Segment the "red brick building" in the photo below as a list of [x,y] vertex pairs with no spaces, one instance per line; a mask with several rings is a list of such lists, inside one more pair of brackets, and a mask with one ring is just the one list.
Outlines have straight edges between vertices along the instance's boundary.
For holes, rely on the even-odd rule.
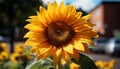
[[117,1],[111,2],[107,1],[103,1],[102,3],[90,12],[91,13],[93,14],[92,18],[90,20],[91,22],[96,23],[96,27],[93,28],[97,31],[95,32],[97,32],[103,36],[110,37],[114,37],[114,32],[117,32],[115,31],[120,32],[120,2],[115,2]]

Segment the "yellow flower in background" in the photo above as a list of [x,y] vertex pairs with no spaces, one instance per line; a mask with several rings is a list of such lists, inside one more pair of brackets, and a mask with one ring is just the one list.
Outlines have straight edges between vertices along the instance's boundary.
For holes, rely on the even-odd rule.
[[9,55],[8,52],[1,52],[0,55],[0,60],[7,60]]
[[113,69],[115,62],[115,60],[106,61],[102,61],[100,60],[95,62],[96,66],[100,69]]
[[70,65],[70,69],[80,69],[80,66],[74,63],[71,63]]
[[20,53],[15,53],[11,54],[11,58],[10,56],[11,61],[15,62],[13,63],[18,63],[20,60],[20,55],[21,57]]
[[7,60],[8,58],[8,54],[9,56],[8,51],[7,43],[2,42],[1,44],[0,42],[0,60]]
[[16,52],[14,52],[11,56],[10,58],[12,62],[17,63],[20,61],[26,62],[32,59],[33,58],[29,55],[21,55],[20,53]]
[[43,59],[47,57],[52,56],[54,63],[54,65],[56,65],[62,56],[68,64],[70,61],[70,57],[74,57],[77,60],[79,60],[79,52],[77,51],[85,52],[89,52],[89,47],[88,49],[87,43],[94,45],[93,41],[90,39],[98,36],[92,29],[92,27],[95,25],[87,21],[90,17],[92,15],[88,15],[81,17],[82,16],[82,12],[76,12],[76,8],[71,5],[65,6],[63,2],[61,2],[60,6],[55,2],[54,1],[53,5],[49,3],[48,4],[47,9],[46,9],[41,6],[40,7],[39,11],[37,11],[37,15],[32,16],[28,17],[31,18],[26,20],[29,22],[31,22],[24,27],[29,30],[30,30],[24,37],[24,38],[28,38],[25,44],[25,45],[32,46],[31,52],[34,53],[36,53],[38,59],[43,58]]
[[4,43],[0,43],[0,53],[3,52],[8,52],[7,44],[3,42]]
[[96,66],[97,66],[101,68],[103,68],[105,64],[103,61],[97,61],[95,62]]
[[112,68],[113,68],[115,64],[115,60],[111,60],[110,62],[109,60],[109,67]]
[[15,46],[15,50],[14,48],[15,52],[21,53],[19,54],[23,54],[25,51],[25,47],[23,43],[19,43]]

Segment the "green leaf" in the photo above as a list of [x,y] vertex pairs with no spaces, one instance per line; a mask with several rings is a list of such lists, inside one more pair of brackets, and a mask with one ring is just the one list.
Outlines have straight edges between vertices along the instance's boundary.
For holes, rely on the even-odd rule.
[[53,62],[51,59],[48,58],[44,60],[42,59],[39,60],[35,59],[29,62],[29,66],[28,64],[27,67],[24,69],[53,69],[52,61]]
[[28,66],[24,69],[38,69],[40,64],[39,60],[38,62],[37,59],[36,59],[32,62],[30,63],[32,64],[26,65]]
[[79,53],[80,57],[79,61],[76,61],[73,57],[72,60],[73,62],[80,65],[81,69],[98,69],[94,62],[87,56],[83,54],[80,53],[80,55]]
[[40,64],[41,63],[39,67],[39,69],[54,69],[53,64],[52,65],[53,61],[49,58],[44,59],[46,60],[41,59],[40,62],[41,60]]

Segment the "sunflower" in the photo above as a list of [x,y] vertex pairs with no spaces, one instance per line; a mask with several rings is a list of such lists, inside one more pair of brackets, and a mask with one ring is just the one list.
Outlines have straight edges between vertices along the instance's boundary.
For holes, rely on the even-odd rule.
[[79,60],[79,51],[82,52],[89,52],[89,49],[87,45],[88,43],[94,45],[93,40],[92,42],[91,38],[94,38],[98,36],[92,28],[92,27],[96,25],[93,24],[88,22],[88,18],[89,19],[91,15],[90,14],[85,16],[81,17],[82,16],[82,12],[77,12],[75,7],[70,4],[66,6],[62,1],[59,7],[55,1],[52,5],[49,1],[46,9],[41,6],[40,7],[38,12],[37,10],[37,15],[31,16],[26,21],[30,22],[24,27],[29,30],[24,37],[24,38],[28,38],[25,43],[25,45],[32,46],[31,52],[34,53],[36,53],[37,59],[43,58],[44,59],[47,57],[52,56],[54,63],[55,66],[59,61],[62,56],[68,64],[70,62],[70,57],[76,58],[74,59]]
[[18,43],[15,47],[15,52],[17,52],[21,54],[23,54],[25,51],[25,47],[23,43]]
[[3,42],[4,43],[0,43],[0,53],[3,52],[8,52],[7,45],[7,44]]
[[0,55],[0,60],[7,60],[8,58],[8,52],[1,52]]
[[10,58],[12,62],[17,63],[20,61],[20,55],[21,57],[20,53],[18,53],[14,52],[11,56]]

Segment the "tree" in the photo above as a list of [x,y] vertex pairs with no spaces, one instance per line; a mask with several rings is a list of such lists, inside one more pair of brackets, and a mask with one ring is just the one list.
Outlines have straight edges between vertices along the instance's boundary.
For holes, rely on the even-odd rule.
[[[14,36],[15,32],[15,28],[16,26],[20,28],[24,28],[22,27],[26,24],[25,20],[29,17],[28,16],[35,14],[35,11],[38,10],[39,6],[43,4],[41,0],[1,0],[0,3],[0,10],[1,8],[0,13],[0,19],[1,17],[0,21],[3,25],[3,26],[7,27],[7,28],[9,32],[8,36],[10,37],[11,52],[13,52],[13,43],[15,39],[14,37],[15,35]],[[4,28],[0,29],[3,30],[3,29]]]

